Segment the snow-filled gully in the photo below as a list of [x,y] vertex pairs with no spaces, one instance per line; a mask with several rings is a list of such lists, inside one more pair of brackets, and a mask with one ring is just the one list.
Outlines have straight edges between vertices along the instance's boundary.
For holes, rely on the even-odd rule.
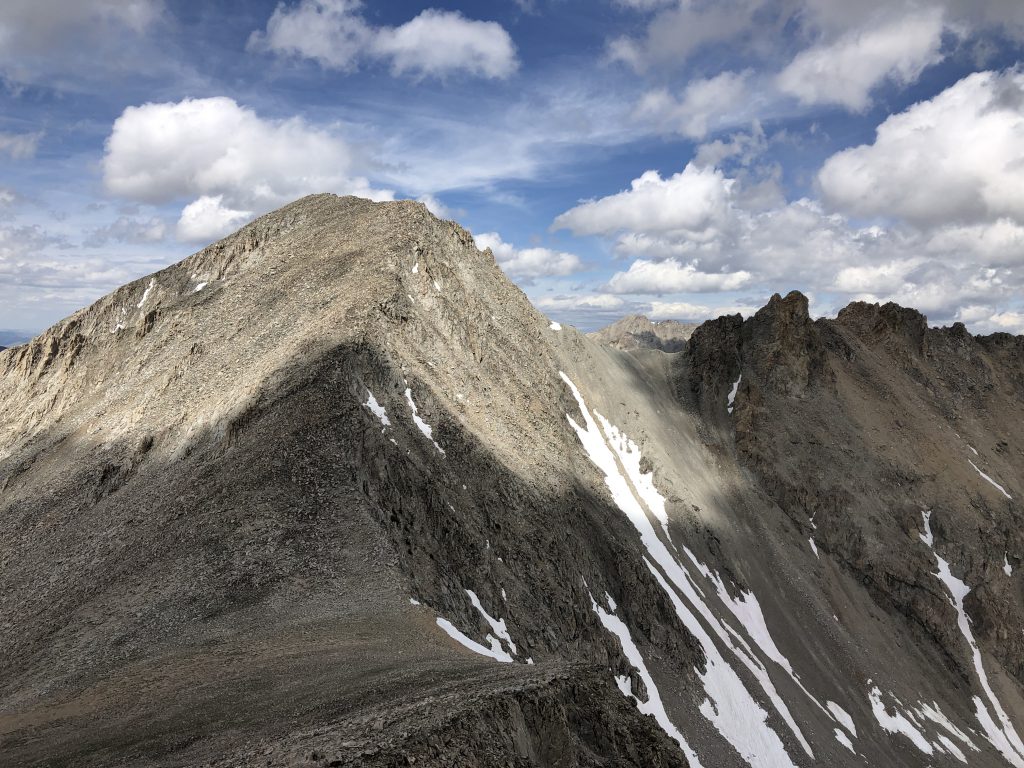
[[[646,549],[645,564],[670,599],[679,619],[701,644],[706,660],[706,671],[696,670],[707,696],[699,711],[751,766],[758,767],[795,766],[779,736],[767,722],[769,716],[723,653],[738,661],[759,684],[765,696],[807,755],[814,758],[811,748],[772,681],[760,656],[782,668],[826,716],[835,722],[836,716],[807,692],[788,661],[771,638],[756,596],[744,592],[739,599],[731,597],[718,574],[703,565],[689,549],[682,547],[685,558],[675,556],[666,542],[678,551],[668,536],[665,500],[654,486],[652,473],[640,472],[640,452],[636,444],[596,411],[591,412],[577,387],[564,372],[560,374],[577,402],[584,424],[566,415],[590,459],[602,473],[615,503],[635,526]],[[625,653],[652,694],[641,709],[655,715],[659,723],[690,755],[692,751],[664,712],[661,697],[623,621],[594,603],[593,608],[606,628],[619,639]],[[715,615],[704,590],[715,592],[740,629]],[[665,542],[658,535],[652,517],[663,531]],[[619,685],[628,695],[628,686]]]
[[1024,744],[995,694],[984,667],[980,649],[974,637],[970,619],[964,607],[964,600],[971,589],[966,583],[952,574],[949,563],[934,550],[934,536],[930,526],[932,510],[924,510],[922,514],[925,531],[920,537],[921,541],[931,549],[939,569],[934,575],[943,583],[950,595],[949,600],[957,613],[958,626],[970,649],[975,670],[988,704],[979,696],[972,697],[976,715],[985,736],[1013,768],[1024,768]]

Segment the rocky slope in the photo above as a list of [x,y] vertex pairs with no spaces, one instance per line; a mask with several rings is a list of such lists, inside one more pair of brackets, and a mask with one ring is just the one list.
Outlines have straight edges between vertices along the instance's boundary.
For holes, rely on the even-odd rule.
[[685,349],[685,343],[697,326],[672,320],[654,322],[641,315],[629,315],[600,330],[590,333],[588,337],[622,350],[645,349],[656,349],[666,352],[677,352]]
[[0,697],[0,762],[6,765],[261,765],[596,766],[1023,765],[1019,556],[1021,338],[974,339],[959,329],[933,330],[907,309],[854,305],[833,321],[810,321],[802,296],[776,297],[752,319],[724,318],[702,325],[682,351],[622,350],[548,322],[458,225],[437,220],[421,206],[320,195],[285,207],[168,269],[122,288],[23,346],[0,352]]

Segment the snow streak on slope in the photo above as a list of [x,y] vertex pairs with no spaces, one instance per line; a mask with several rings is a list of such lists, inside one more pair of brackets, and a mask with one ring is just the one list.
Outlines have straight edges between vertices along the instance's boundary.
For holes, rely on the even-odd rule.
[[856,737],[857,733],[856,728],[851,716],[841,707],[833,701],[827,701],[826,705],[836,720],[852,735]]
[[933,702],[932,704],[920,703],[916,710],[921,716],[930,720],[934,723],[942,727],[972,750],[976,752],[980,750],[964,732],[953,724],[942,712],[937,703]]
[[981,477],[997,489],[1008,499],[1012,500],[1012,496],[1005,490],[1005,488],[998,483],[992,478],[980,469],[970,458],[968,461]]
[[[616,636],[625,655],[637,672],[646,687],[648,698],[645,703],[636,698],[638,708],[642,713],[653,715],[665,732],[679,744],[692,768],[702,768],[697,756],[685,739],[668,717],[658,689],[644,662],[643,658],[632,639],[627,625],[614,614],[608,614],[590,595],[592,610],[597,613],[602,624],[610,633]],[[624,676],[616,676],[616,682],[621,692],[626,696],[633,697],[629,678]]]
[[728,414],[732,414],[734,409],[735,399],[738,393],[738,388],[741,382],[742,374],[735,380],[730,391],[728,394],[727,405]]
[[916,707],[905,707],[902,702],[891,693],[886,694],[891,701],[887,704],[883,702],[883,692],[869,680],[869,700],[877,722],[884,731],[894,734],[901,734],[911,741],[919,750],[928,755],[947,753],[966,765],[967,759],[962,748],[945,733],[938,733],[931,737],[927,732],[927,720],[939,726],[949,734],[960,740],[966,747],[975,752],[980,751],[965,733],[950,722],[935,703],[929,704],[919,702]]
[[368,408],[379,420],[384,427],[389,426],[390,425],[390,421],[383,406],[380,405],[371,391],[367,389],[368,399],[364,406]]
[[652,472],[643,473],[640,467],[642,456],[638,446],[595,410],[595,415],[602,427],[609,443],[617,456],[635,493],[639,494],[641,501],[660,523],[667,539],[671,541],[668,531],[668,518],[664,499],[654,486]]
[[500,642],[491,635],[487,636],[492,647],[488,648],[471,639],[455,627],[446,619],[439,617],[436,620],[437,625],[451,637],[464,646],[478,654],[490,657],[500,662],[509,663],[513,661],[512,657],[501,648]]
[[889,733],[904,735],[923,753],[931,756],[934,752],[934,747],[916,725],[902,712],[894,707],[895,714],[890,714],[882,701],[882,693],[876,685],[869,692],[869,698],[876,720],[882,729]]
[[137,303],[137,308],[141,309],[145,304],[152,290],[156,285],[156,279],[151,279],[142,296],[138,304]]
[[[794,766],[781,740],[767,723],[767,713],[750,693],[737,673],[723,657],[709,630],[724,648],[731,650],[761,685],[766,694],[809,756],[813,757],[812,751],[775,688],[766,671],[740,636],[715,616],[693,578],[659,538],[642,504],[643,494],[633,489],[620,468],[634,459],[629,440],[597,413],[597,417],[605,426],[605,434],[587,407],[578,389],[564,373],[560,373],[576,400],[586,426],[579,425],[571,416],[566,416],[591,460],[605,476],[605,481],[616,504],[636,527],[651,559],[645,560],[652,573],[671,600],[681,621],[702,645],[707,663],[705,672],[696,671],[701,677],[708,697],[701,709],[702,713],[752,766]],[[698,570],[706,575],[711,572],[697,563]],[[730,633],[740,644],[739,649],[730,639]]]
[[506,642],[513,656],[517,654],[517,648],[510,635],[507,629],[504,619],[496,619],[489,615],[483,607],[479,598],[475,592],[469,589],[465,590],[473,605],[488,623],[498,637]]
[[922,515],[927,533],[920,538],[932,549],[939,569],[935,575],[943,582],[951,596],[950,602],[957,611],[958,625],[971,650],[973,663],[982,688],[999,722],[995,722],[985,702],[978,696],[973,697],[976,715],[986,736],[1007,761],[1016,768],[1024,768],[1024,745],[992,689],[983,665],[981,653],[973,634],[964,606],[964,598],[970,593],[970,587],[952,574],[948,562],[934,551],[934,538],[930,525],[931,511],[924,511]]
[[418,410],[411,393],[411,389],[406,388],[405,395],[411,409],[414,422],[419,430],[428,438],[442,455],[446,453],[441,447],[432,437],[433,432],[432,427],[423,420],[418,414]]
[[855,753],[855,749],[849,737],[839,728],[834,728],[834,735],[836,740],[850,751]]

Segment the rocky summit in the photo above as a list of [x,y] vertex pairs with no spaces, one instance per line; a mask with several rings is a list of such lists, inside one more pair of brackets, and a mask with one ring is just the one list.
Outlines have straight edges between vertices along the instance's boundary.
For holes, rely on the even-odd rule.
[[603,343],[611,345],[619,349],[628,350],[640,348],[661,350],[667,352],[677,352],[685,349],[685,344],[697,326],[670,320],[654,322],[641,315],[629,315],[600,330],[588,334],[589,337]]
[[724,316],[683,333],[636,319],[606,335],[588,336],[544,318],[461,226],[434,218],[421,204],[316,195],[273,212],[170,268],[131,283],[0,357],[0,764],[7,766],[627,766],[631,767],[1024,766],[1024,336],[972,336],[961,325],[933,329],[919,312],[894,305],[851,304],[834,319],[812,319],[802,294],[776,295],[752,317]]

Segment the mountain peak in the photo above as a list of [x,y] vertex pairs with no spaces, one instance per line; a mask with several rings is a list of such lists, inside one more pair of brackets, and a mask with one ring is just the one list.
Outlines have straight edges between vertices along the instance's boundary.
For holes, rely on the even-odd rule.
[[621,318],[604,328],[587,335],[592,338],[620,349],[635,349],[639,348],[656,349],[667,352],[677,352],[684,348],[696,325],[686,324],[673,320],[652,321],[644,315],[634,314]]
[[[840,320],[810,320],[804,295],[775,296],[752,317],[724,316],[700,325],[681,354],[626,350],[548,322],[460,226],[433,218],[422,205],[316,195],[274,212],[173,266],[121,288],[0,358],[0,586],[5,614],[0,626],[0,709],[13,713],[0,752],[3,764],[110,764],[450,766],[453,754],[479,765],[531,764],[669,766],[730,764],[799,765],[932,765],[957,733],[970,734],[971,765],[988,768],[1016,732],[971,704],[1014,703],[1024,645],[1021,594],[1011,576],[1024,548],[1018,522],[1021,380],[1019,347],[936,331],[927,356],[858,339],[854,327],[918,322],[900,308],[852,307]],[[634,316],[613,325],[622,340],[656,342],[686,326]],[[876,724],[880,711],[915,727],[916,745]],[[1000,684],[991,687],[969,655],[974,646]]]

